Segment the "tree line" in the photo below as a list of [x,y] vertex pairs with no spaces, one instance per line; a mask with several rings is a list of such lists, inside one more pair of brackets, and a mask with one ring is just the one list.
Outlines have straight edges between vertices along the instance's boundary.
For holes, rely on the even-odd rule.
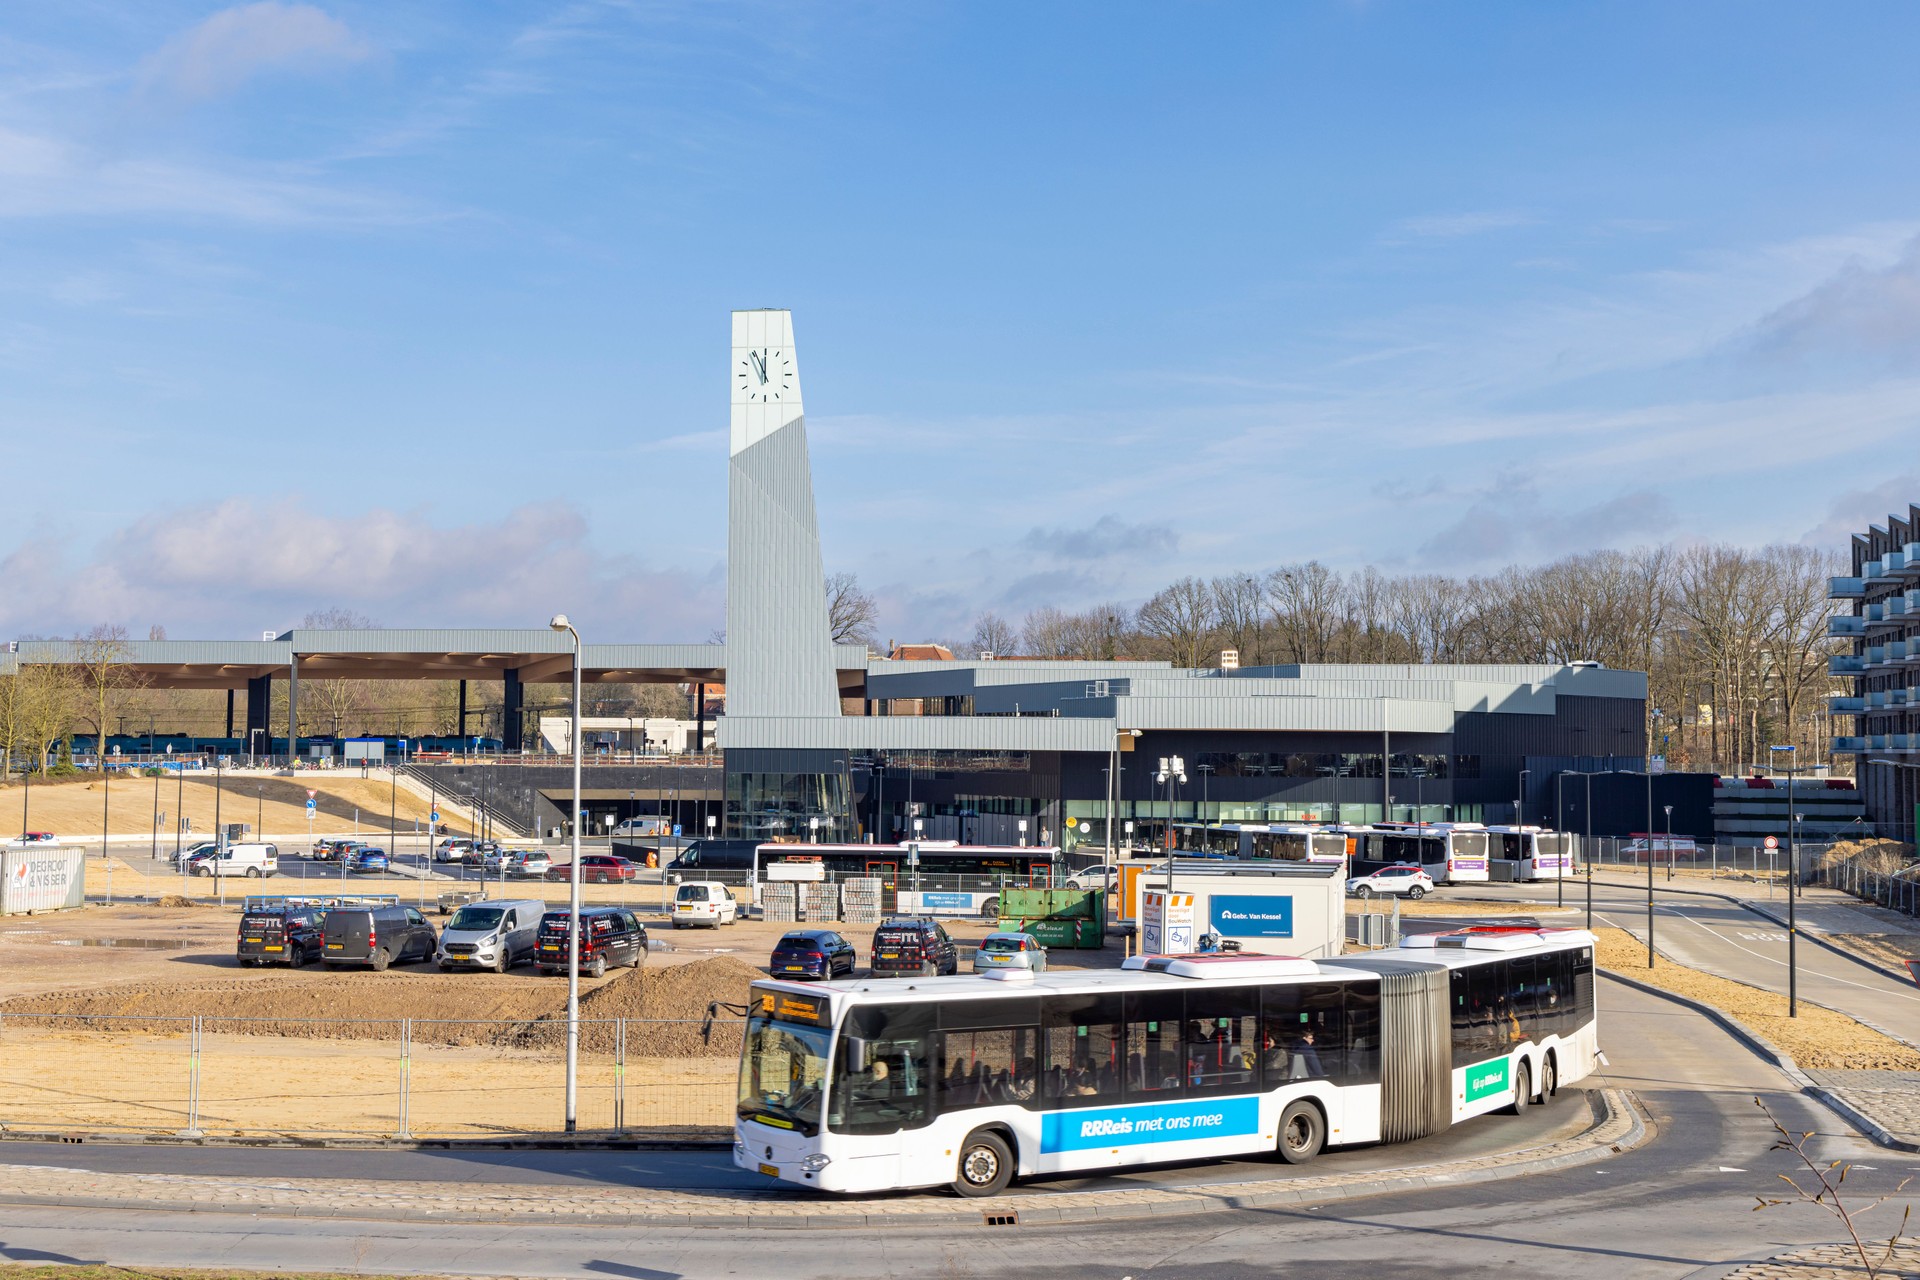
[[1677,769],[1766,763],[1768,745],[1795,743],[1802,763],[1826,762],[1832,725],[1825,696],[1848,688],[1828,675],[1828,659],[1848,646],[1828,636],[1828,576],[1846,571],[1839,556],[1793,543],[1752,550],[1723,545],[1668,546],[1575,554],[1541,566],[1512,566],[1490,575],[1388,574],[1371,567],[1343,573],[1311,560],[1262,572],[1180,578],[1135,607],[1113,602],[1074,612],[1044,605],[1015,622],[990,611],[979,616],[970,639],[956,650],[965,656],[1161,660],[1183,667],[1217,667],[1224,649],[1234,651],[1241,668],[1293,664],[1558,663],[1588,661],[1649,674],[1647,741]]

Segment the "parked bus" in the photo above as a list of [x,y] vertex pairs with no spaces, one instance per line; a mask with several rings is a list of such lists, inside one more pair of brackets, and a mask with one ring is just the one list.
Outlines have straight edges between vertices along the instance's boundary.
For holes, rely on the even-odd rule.
[[910,844],[824,844],[764,843],[755,849],[752,883],[755,903],[760,900],[760,885],[771,881],[842,880],[862,877],[882,880],[884,910],[911,914],[998,917],[1001,891],[1008,887],[1050,887],[1065,881],[1066,872],[1058,847],[960,845],[956,842],[918,841],[917,862]]
[[1419,864],[1437,885],[1486,882],[1489,878],[1487,829],[1479,824],[1441,823],[1414,824],[1377,823],[1370,826],[1345,828],[1352,849],[1350,875],[1366,875],[1390,865]]
[[1572,875],[1574,864],[1573,837],[1570,833],[1556,832],[1535,826],[1491,826],[1487,828],[1489,840],[1489,868],[1492,880],[1529,882],[1561,879]]
[[[1303,823],[1252,824],[1248,823],[1205,824],[1175,823],[1173,829],[1177,855],[1247,860],[1342,861],[1348,852],[1346,836],[1329,827]],[[1164,859],[1164,851],[1155,848],[1137,850],[1134,856]]]
[[996,1194],[1014,1178],[1266,1153],[1303,1164],[1327,1146],[1412,1140],[1498,1108],[1518,1112],[1590,1074],[1598,1056],[1591,934],[1580,930],[1475,928],[1449,934],[1412,936],[1394,951],[1327,962],[1240,953],[1132,957],[1120,971],[1026,973],[1012,970],[899,984],[755,982],[738,1079],[735,1164],[805,1187],[849,1194],[947,1186],[964,1197]]

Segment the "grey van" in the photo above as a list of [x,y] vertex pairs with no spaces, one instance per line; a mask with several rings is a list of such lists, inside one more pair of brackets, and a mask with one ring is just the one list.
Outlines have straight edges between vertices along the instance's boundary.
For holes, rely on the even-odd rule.
[[329,968],[347,964],[368,966],[382,972],[391,964],[433,958],[438,944],[434,928],[417,909],[398,906],[328,908],[324,919],[322,960]]
[[539,923],[547,905],[541,900],[485,900],[460,906],[441,933],[437,958],[442,971],[485,968],[501,974],[514,966],[534,958]]

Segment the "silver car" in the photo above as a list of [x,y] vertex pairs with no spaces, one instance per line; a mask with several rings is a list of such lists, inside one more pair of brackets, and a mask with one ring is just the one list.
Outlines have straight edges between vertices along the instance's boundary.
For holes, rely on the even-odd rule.
[[988,934],[977,947],[973,961],[973,968],[976,973],[995,970],[1024,969],[1038,973],[1046,970],[1046,949],[1033,934],[1021,932],[1004,931]]

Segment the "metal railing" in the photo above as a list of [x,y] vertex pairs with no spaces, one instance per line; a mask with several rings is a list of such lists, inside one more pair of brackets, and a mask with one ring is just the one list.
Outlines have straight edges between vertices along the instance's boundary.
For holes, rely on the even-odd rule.
[[1920,862],[1896,869],[1886,857],[1869,852],[1846,858],[1823,859],[1813,866],[1811,882],[1837,889],[1874,904],[1913,917],[1920,917]]
[[[446,1019],[268,1019],[9,1012],[0,1017],[0,1130],[22,1133],[74,1131],[258,1138],[513,1139],[565,1132],[564,1020],[489,1021]],[[596,1136],[722,1136],[732,1127],[736,1066],[745,1023],[738,1019],[617,1019],[582,1020],[578,1074],[578,1128]]]

